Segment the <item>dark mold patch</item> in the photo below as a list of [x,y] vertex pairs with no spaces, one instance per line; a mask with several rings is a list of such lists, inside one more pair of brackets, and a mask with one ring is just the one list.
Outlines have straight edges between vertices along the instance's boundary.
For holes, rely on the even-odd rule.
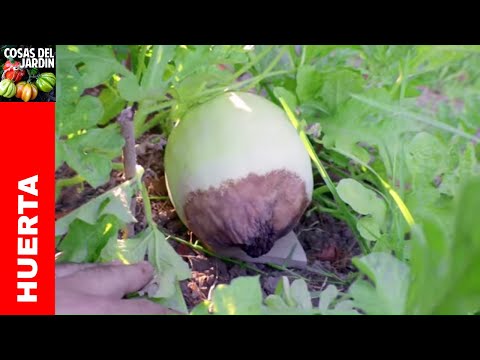
[[217,188],[213,188],[203,191],[198,191],[188,194],[184,210],[188,227],[207,245],[214,249],[217,247],[236,246],[240,248],[252,257],[258,257],[264,255],[272,248],[275,241],[293,229],[308,206],[309,202],[305,189],[305,184],[301,178],[294,173],[284,170],[277,170],[262,176],[251,174],[239,181],[227,181]]

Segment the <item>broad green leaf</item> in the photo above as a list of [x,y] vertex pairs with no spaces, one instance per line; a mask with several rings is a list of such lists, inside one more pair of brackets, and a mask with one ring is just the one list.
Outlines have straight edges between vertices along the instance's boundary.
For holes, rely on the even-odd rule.
[[88,129],[96,125],[101,119],[103,115],[103,107],[101,102],[98,98],[91,96],[82,96],[76,106],[68,109],[69,110],[68,115],[64,113],[57,121],[57,131],[58,135],[67,135],[76,132],[77,130]]
[[148,243],[147,253],[149,260],[155,268],[159,287],[157,291],[150,297],[159,298],[168,298],[174,296],[176,291],[175,285],[177,281],[185,280],[191,276],[191,273],[187,263],[180,257],[166,240],[164,234],[157,229],[149,227],[144,233]]
[[361,236],[366,239],[370,241],[375,241],[381,236],[381,232],[379,223],[371,216],[365,216],[357,220],[357,228],[359,231]]
[[292,298],[295,302],[297,306],[295,307],[302,309],[308,310],[312,309],[311,295],[309,294],[307,283],[302,279],[295,279],[290,286],[290,293]]
[[273,294],[271,294],[265,298],[265,305],[269,308],[275,310],[279,310],[288,309],[288,307],[284,300],[283,300],[281,296]]
[[[404,159],[403,147],[405,143],[404,137],[411,138],[410,133],[422,129],[423,125],[410,118],[396,119],[391,117],[355,98],[352,98],[341,104],[333,116],[325,117],[321,120],[322,130],[324,134],[323,141],[327,149],[333,149],[350,158],[358,158],[366,163],[370,162],[370,156],[360,144],[365,144],[378,150],[377,161],[371,166],[386,179],[390,177],[397,176],[399,163]],[[390,95],[383,89],[374,89],[369,90],[364,93],[363,98],[374,99],[388,108],[392,102]]]
[[65,113],[64,108],[69,104],[77,102],[83,91],[83,88],[79,85],[81,81],[80,75],[78,73],[75,68],[71,68],[72,63],[64,63],[57,60],[58,67],[57,70],[56,93],[57,91],[56,114],[57,118],[62,116],[66,116],[66,111]]
[[199,97],[201,93],[205,88],[208,82],[211,77],[209,74],[201,73],[196,73],[183,80],[176,88],[176,94],[179,101],[187,103]]
[[338,295],[339,292],[335,286],[330,284],[321,292],[320,297],[318,308],[322,314],[327,314],[329,308]]
[[66,141],[69,147],[76,148],[82,153],[86,154],[93,153],[104,156],[110,159],[120,156],[125,142],[120,132],[120,128],[114,124],[113,124],[103,128],[97,128],[88,130],[87,132],[81,135],[73,137],[71,140]]
[[440,172],[441,174],[443,161],[447,152],[445,145],[435,136],[426,132],[418,132],[408,144],[406,149],[407,155],[406,157],[409,168],[415,180],[424,183],[433,182],[434,177]]
[[179,311],[184,314],[188,313],[188,309],[180,286],[180,284],[177,280],[175,283],[174,295],[169,297],[163,298],[155,298],[151,300],[162,305],[167,308]]
[[137,188],[137,181],[143,174],[143,168],[138,167],[136,175],[133,179],[126,181],[101,195],[93,199],[69,213],[55,222],[55,236],[60,236],[67,233],[70,225],[76,218],[91,225],[93,225],[102,214],[109,214],[113,215],[118,219],[125,224],[137,221],[131,213],[128,199],[132,197],[133,193]]
[[338,107],[341,104],[349,98],[351,93],[360,93],[363,89],[364,81],[360,74],[353,71],[344,69],[345,70],[339,70],[335,72],[326,73],[323,80],[323,84],[319,94],[330,113],[333,113]]
[[380,198],[375,192],[367,188],[359,182],[353,179],[341,179],[337,186],[337,191],[342,200],[352,207],[353,210],[362,215],[372,215],[374,220],[378,225],[382,225],[384,221],[386,212],[386,206],[384,200]]
[[94,87],[106,81],[115,73],[119,73],[126,76],[130,73],[116,58],[111,46],[105,45],[62,45],[57,47],[57,60],[60,67],[64,64],[67,69],[71,69],[78,66],[78,72],[80,75],[80,83],[78,84],[82,89]]
[[226,285],[222,284],[217,286],[214,290],[212,296],[212,300],[215,314],[220,315],[260,315],[262,311],[262,293],[258,276],[251,277],[240,277],[231,281],[230,285]]
[[323,74],[317,71],[313,66],[309,65],[304,65],[299,68],[297,72],[297,85],[296,92],[299,99],[301,103],[303,103],[316,98],[321,90],[323,83]]
[[103,129],[90,129],[84,134],[76,136],[64,142],[64,154],[67,164],[81,176],[93,187],[99,187],[109,180],[112,168],[111,159],[120,155],[124,142],[122,137],[119,132],[118,127],[111,126]]
[[210,305],[210,302],[205,300],[195,306],[190,313],[190,315],[210,315],[209,309]]
[[144,90],[139,85],[136,77],[132,74],[131,76],[128,76],[121,79],[118,84],[117,87],[120,97],[128,101],[132,102],[141,100],[145,97]]
[[112,169],[110,160],[106,157],[95,153],[85,154],[79,152],[77,148],[71,148],[65,144],[67,164],[88,182],[94,188],[98,187],[104,184],[109,180],[111,171]]
[[55,142],[55,170],[56,170],[64,163],[65,159],[64,149],[63,146],[63,142],[56,139]]
[[58,247],[62,253],[58,259],[59,262],[76,262],[80,263],[87,262],[97,262],[100,258],[100,254],[109,241],[116,239],[119,228],[119,224],[116,218],[112,215],[105,215],[98,219],[96,223],[92,225],[76,218],[70,225],[68,233],[60,243]]
[[101,258],[105,261],[121,260],[122,261],[130,264],[139,262],[144,260],[147,253],[148,243],[148,238],[145,236],[144,231],[138,234],[134,237],[125,239],[114,239],[107,244],[103,250],[101,254]]
[[457,202],[457,208],[455,218],[455,231],[453,237],[447,237],[435,221],[425,222],[423,232],[417,229],[412,247],[412,285],[409,297],[409,313],[416,314],[472,314],[480,309],[480,253],[480,224],[478,220],[478,214],[480,210],[480,178],[474,178],[466,183]]
[[355,303],[351,300],[346,300],[338,302],[333,310],[329,310],[328,313],[330,315],[360,315],[360,314],[355,308]]
[[447,288],[449,272],[452,265],[449,258],[450,240],[441,226],[434,220],[425,219],[420,227],[416,227],[413,232],[414,239],[411,240],[411,260],[412,282],[409,290],[408,309],[408,313],[415,314],[431,314],[437,302],[442,299],[442,295]]
[[356,306],[370,315],[401,315],[405,313],[406,309],[407,294],[409,286],[409,269],[407,265],[388,253],[371,253],[371,254],[358,258],[351,259],[353,263],[360,271],[368,276],[374,285],[371,284],[365,280],[357,280],[351,287],[349,291],[354,300]]
[[102,104],[104,109],[103,115],[101,119],[98,123],[101,125],[105,125],[114,118],[119,115],[121,111],[125,108],[126,101],[119,96],[116,91],[115,91],[110,88],[103,89],[98,97]]

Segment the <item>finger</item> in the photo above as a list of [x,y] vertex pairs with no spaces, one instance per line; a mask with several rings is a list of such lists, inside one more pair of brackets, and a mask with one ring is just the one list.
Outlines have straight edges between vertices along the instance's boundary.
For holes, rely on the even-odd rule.
[[56,291],[55,312],[56,315],[99,315],[108,314],[112,315],[161,314],[181,314],[181,313],[167,308],[163,306],[150,301],[146,299],[137,299],[125,300],[111,299],[89,295],[79,294],[72,291],[64,290]]
[[68,288],[86,294],[120,299],[126,294],[140,290],[153,278],[154,270],[150,263],[146,262],[142,262],[135,264],[117,266],[119,265],[88,267],[83,270],[74,273],[67,277],[63,277],[57,280],[57,287],[62,288]]
[[63,263],[55,265],[55,272],[56,278],[67,276],[71,274],[85,269],[94,267],[99,266],[118,265],[122,265],[122,262],[119,260],[115,260],[108,263]]

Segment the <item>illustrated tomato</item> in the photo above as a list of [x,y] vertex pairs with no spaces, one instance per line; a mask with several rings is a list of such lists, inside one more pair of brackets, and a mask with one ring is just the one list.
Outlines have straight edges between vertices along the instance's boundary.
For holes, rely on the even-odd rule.
[[7,98],[10,98],[16,95],[16,88],[15,84],[12,80],[8,79],[5,79],[0,82],[0,96],[3,96]]
[[[9,59],[3,66],[3,70],[5,70],[5,78],[9,79],[15,82],[19,81],[23,78],[26,73],[25,69],[20,69],[20,62],[16,61],[12,64]],[[19,69],[14,69],[17,68]]]
[[3,70],[6,70],[12,67],[16,66],[20,66],[20,62],[17,61],[13,63],[9,60],[7,60],[4,65],[3,68]]
[[44,92],[49,92],[52,90],[56,83],[56,78],[54,74],[50,72],[48,72],[40,74],[36,81],[37,88]]
[[17,98],[21,98],[24,102],[27,102],[36,98],[38,94],[38,90],[35,84],[22,81],[23,82],[19,82],[16,86],[16,96]]

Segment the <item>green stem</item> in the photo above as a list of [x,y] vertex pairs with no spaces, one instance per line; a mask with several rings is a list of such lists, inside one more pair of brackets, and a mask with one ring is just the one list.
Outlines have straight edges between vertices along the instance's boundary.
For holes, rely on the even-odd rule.
[[149,199],[155,201],[162,201],[169,200],[169,197],[167,196],[150,196]]
[[269,46],[256,56],[248,63],[241,68],[233,75],[233,79],[235,80],[240,76],[246,72],[251,68],[252,68],[262,59],[269,53],[274,46]]
[[61,188],[76,185],[85,181],[86,180],[82,177],[83,176],[77,175],[70,178],[68,178],[60,179],[56,180],[56,186],[59,188]]
[[147,50],[147,45],[143,45],[139,54],[139,56],[137,64],[136,78],[139,80],[145,68],[145,61],[144,61]]
[[135,129],[135,136],[136,138],[142,134],[148,131],[159,124],[160,124],[163,119],[165,114],[163,113],[159,113],[153,118],[147,122],[144,122]]
[[123,163],[116,162],[112,162],[112,169],[114,170],[121,171],[125,168],[124,167]]
[[290,70],[288,71],[284,70],[280,70],[282,71],[277,71],[266,74],[265,73],[256,77],[242,81],[227,87],[219,87],[207,90],[202,93],[201,96],[205,96],[217,93],[231,91],[239,89],[247,85],[248,84],[253,83],[254,85],[250,85],[250,87],[245,89],[247,90],[255,86],[259,82],[269,77],[291,73],[294,72]]
[[195,250],[203,253],[207,255],[215,257],[221,260],[235,264],[240,266],[257,272],[263,275],[267,275],[267,273],[249,265],[241,261],[236,260],[226,257],[221,256],[214,253],[197,244],[193,244],[183,239],[176,237],[172,235],[167,236],[167,240],[170,238]]
[[289,54],[289,58],[292,66],[292,70],[296,70],[297,69],[296,65],[295,58],[297,58],[296,50],[295,49],[295,45],[290,45],[288,46]]
[[148,226],[154,228],[157,226],[154,221],[153,219],[150,200],[147,189],[141,180],[142,179],[138,179],[138,185],[140,189],[144,206],[145,216]]

